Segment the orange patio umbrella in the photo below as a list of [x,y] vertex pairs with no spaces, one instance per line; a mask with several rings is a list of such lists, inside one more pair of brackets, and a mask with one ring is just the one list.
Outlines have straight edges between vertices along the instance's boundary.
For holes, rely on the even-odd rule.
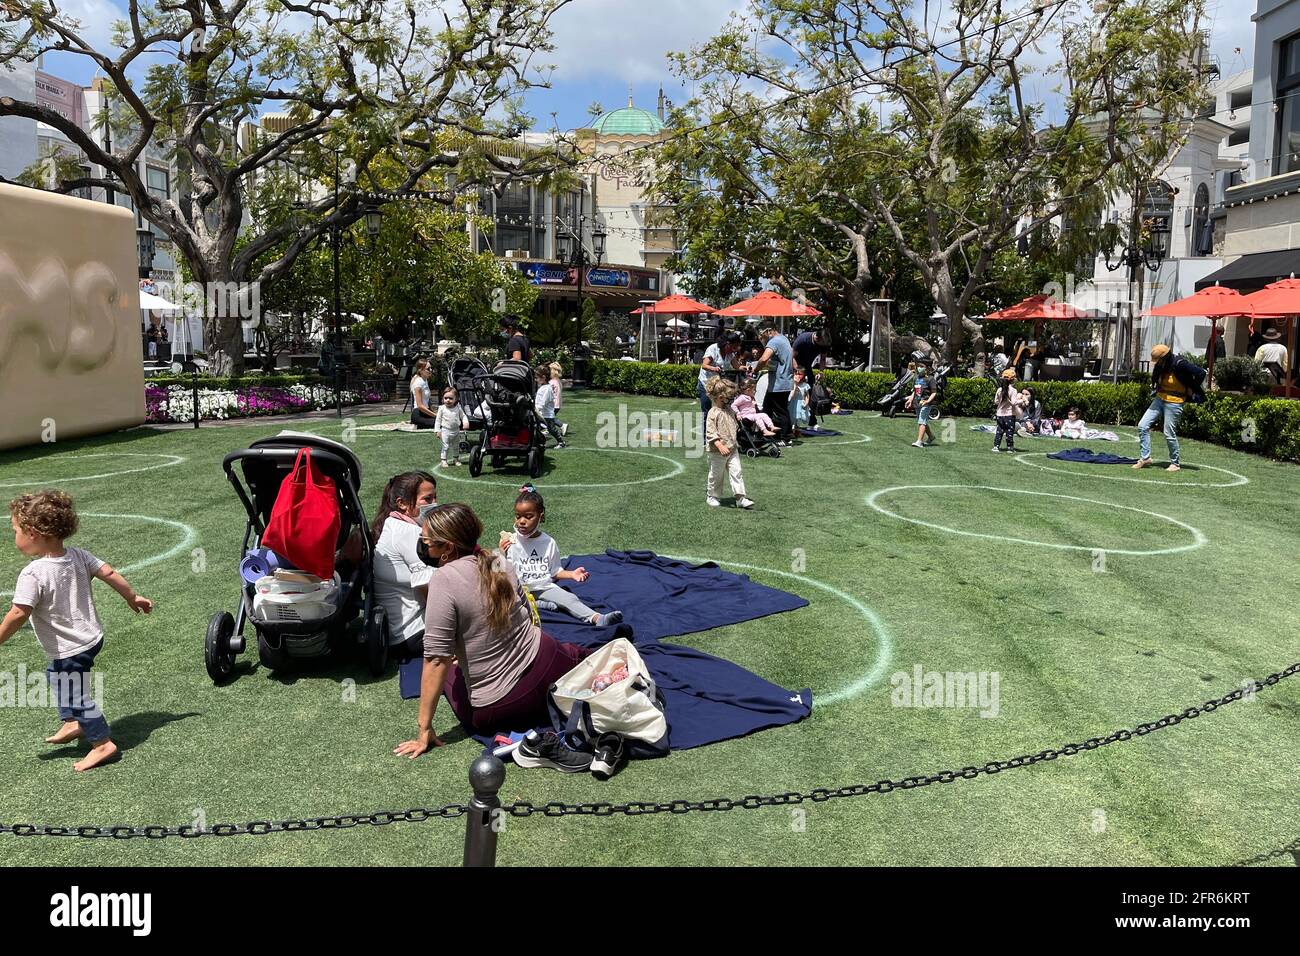
[[1093,317],[1086,311],[1056,300],[1048,294],[1038,294],[1029,297],[1010,307],[985,315],[985,321],[1032,321],[1038,324],[1050,320],[1056,321],[1067,320],[1089,320]]
[[1285,393],[1289,398],[1293,391],[1293,382],[1292,365],[1294,361],[1296,342],[1296,323],[1300,313],[1300,280],[1293,277],[1272,283],[1259,290],[1244,297],[1244,301],[1250,304],[1254,311],[1254,316],[1288,318],[1287,353],[1287,377],[1285,385]]
[[813,317],[823,315],[820,311],[810,306],[801,304],[771,291],[763,291],[750,298],[718,310],[715,314],[730,317],[742,316],[783,317]]
[[1238,290],[1217,285],[1199,289],[1195,294],[1159,307],[1146,310],[1146,315],[1172,317],[1203,316],[1212,320],[1212,329],[1208,355],[1208,373],[1209,385],[1213,384],[1214,348],[1218,330],[1216,319],[1223,317],[1253,316],[1256,312],[1248,297],[1241,294]]
[[[715,312],[713,308],[690,298],[686,296],[674,294],[666,297],[646,307],[646,311],[655,314],[689,314],[702,313],[711,314]],[[638,314],[643,310],[639,307],[632,310],[632,314]]]

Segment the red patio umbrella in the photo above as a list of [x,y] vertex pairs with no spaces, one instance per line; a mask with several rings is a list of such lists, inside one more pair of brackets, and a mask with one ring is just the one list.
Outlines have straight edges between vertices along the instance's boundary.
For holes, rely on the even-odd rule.
[[1093,317],[1086,311],[1056,300],[1052,296],[1045,294],[1038,294],[1029,297],[1012,306],[989,314],[984,317],[986,321],[1032,321],[1040,325],[1043,321],[1080,320],[1088,320]]
[[1159,307],[1146,310],[1146,315],[1172,317],[1201,316],[1212,319],[1212,330],[1208,353],[1208,375],[1209,385],[1213,385],[1214,357],[1215,341],[1218,333],[1217,318],[1255,315],[1255,311],[1247,296],[1243,296],[1238,290],[1217,285],[1199,289],[1195,294]]
[[724,316],[800,317],[821,316],[821,312],[810,306],[801,304],[771,291],[763,291],[748,299],[718,310],[716,314]]
[[1289,397],[1293,391],[1292,365],[1295,354],[1297,317],[1300,317],[1300,280],[1293,277],[1269,284],[1262,289],[1244,297],[1243,301],[1250,304],[1256,316],[1288,318],[1287,375],[1285,386],[1285,395]]
[[[647,307],[647,311],[653,314],[678,314],[712,313],[716,311],[711,307],[685,296],[674,294],[666,297]],[[641,307],[632,310],[632,314],[640,314]]]

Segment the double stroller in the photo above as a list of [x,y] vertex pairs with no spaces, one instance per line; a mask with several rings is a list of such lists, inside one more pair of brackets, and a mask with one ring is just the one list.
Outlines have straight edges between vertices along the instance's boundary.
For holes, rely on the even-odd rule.
[[[337,551],[354,536],[361,544],[353,559],[339,561],[329,603],[315,603],[310,612],[289,610],[273,615],[255,613],[259,597],[255,584],[245,582],[236,614],[221,609],[210,618],[204,642],[205,669],[215,684],[225,683],[233,675],[237,656],[245,651],[245,626],[251,623],[256,635],[259,661],[271,671],[286,671],[294,661],[321,657],[346,650],[351,645],[364,644],[371,672],[377,677],[387,669],[389,634],[385,611],[373,598],[373,546],[360,500],[361,466],[354,453],[344,445],[319,436],[288,431],[253,442],[250,447],[227,454],[222,467],[247,513],[241,556],[258,547],[283,483],[292,471],[300,449],[310,448],[313,471],[334,480],[341,519]],[[358,635],[350,635],[351,626],[360,614],[363,624]],[[244,480],[235,472],[238,464]]]
[[469,466],[471,476],[478,477],[482,472],[484,457],[489,458],[494,468],[499,468],[510,458],[524,458],[529,476],[535,478],[540,475],[543,463],[546,432],[535,410],[534,400],[535,396],[533,371],[527,362],[507,360],[498,363],[490,373],[482,372],[474,378],[484,397],[488,413],[479,442],[472,448]]

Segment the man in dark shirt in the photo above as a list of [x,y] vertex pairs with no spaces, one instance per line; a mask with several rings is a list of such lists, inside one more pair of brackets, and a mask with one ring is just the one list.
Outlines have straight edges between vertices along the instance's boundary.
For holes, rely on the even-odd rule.
[[[810,387],[815,382],[813,364],[820,359],[824,362],[825,346],[823,342],[821,330],[814,328],[803,332],[796,337],[792,347],[796,370],[802,370],[805,376],[805,380]],[[816,428],[817,418],[814,406],[809,401],[809,427]]]
[[518,316],[508,315],[501,318],[501,327],[509,337],[505,347],[505,359],[527,362],[530,362],[530,347],[528,338],[520,331]]

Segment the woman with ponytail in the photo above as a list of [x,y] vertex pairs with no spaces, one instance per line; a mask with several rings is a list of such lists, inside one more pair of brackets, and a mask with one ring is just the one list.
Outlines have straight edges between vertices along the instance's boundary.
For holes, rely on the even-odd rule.
[[509,562],[497,551],[482,551],[477,543],[484,530],[481,521],[467,504],[449,504],[432,507],[425,515],[421,535],[422,558],[437,568],[429,581],[422,650],[423,664],[417,738],[401,743],[393,752],[414,758],[442,743],[433,732],[433,720],[439,696],[445,694],[459,721],[474,733],[529,729],[548,721],[547,701],[550,685],[591,652],[585,647],[555,641],[535,623],[528,600]]
[[436,504],[436,482],[432,475],[424,471],[411,471],[392,477],[385,487],[379,508],[370,529],[375,546],[374,561],[374,597],[386,612],[390,638],[390,653],[399,660],[407,660],[422,654],[426,589],[434,570],[422,561],[418,553],[422,513]]

